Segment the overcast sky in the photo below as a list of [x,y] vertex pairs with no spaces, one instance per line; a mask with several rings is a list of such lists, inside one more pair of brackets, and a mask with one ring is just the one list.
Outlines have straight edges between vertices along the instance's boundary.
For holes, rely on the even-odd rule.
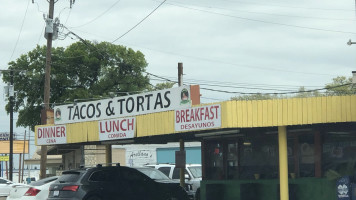
[[[184,82],[201,84],[202,88],[239,92],[278,92],[286,90],[295,91],[300,86],[305,86],[309,89],[321,88],[338,76],[351,76],[351,71],[356,70],[356,46],[345,45],[349,39],[356,40],[356,22],[355,2],[351,0],[302,0],[298,1],[286,0],[267,0],[263,1],[251,0],[168,0],[140,24],[135,26],[160,5],[163,1],[149,0],[107,0],[103,1],[85,0],[76,0],[71,10],[69,0],[59,0],[55,5],[55,15],[63,25],[83,38],[93,41],[105,41],[112,42],[134,27],[131,31],[113,43],[123,45],[143,52],[148,63],[147,71],[154,74],[177,81],[177,62],[183,62],[184,70]],[[15,0],[2,0],[0,16],[0,69],[7,69],[9,61],[16,60],[21,54],[25,54],[35,48],[36,45],[45,45],[47,40],[43,37],[44,25],[43,14],[48,14],[48,2],[44,0]],[[9,132],[9,118],[4,109],[6,103],[2,88],[0,94],[0,132]],[[209,91],[201,89],[202,102],[222,101],[236,95]],[[65,47],[78,40],[67,36],[64,40],[53,41],[53,47]],[[14,128],[23,135],[24,128]],[[1,80],[0,87],[6,86]],[[210,86],[220,84],[225,87]],[[64,29],[63,34],[69,32]],[[153,84],[160,82],[155,80]]]

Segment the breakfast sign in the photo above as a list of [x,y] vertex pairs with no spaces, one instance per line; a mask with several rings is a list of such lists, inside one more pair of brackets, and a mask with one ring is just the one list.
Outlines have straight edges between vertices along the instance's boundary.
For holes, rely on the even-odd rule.
[[175,110],[175,131],[184,131],[197,130],[217,128],[221,127],[221,105],[219,104],[212,104],[214,105],[209,105],[197,107],[195,107],[180,109]]
[[55,125],[90,121],[97,121],[138,115],[173,110],[181,108],[186,108],[191,106],[190,93],[190,86],[184,86],[182,87],[172,88],[168,89],[133,95],[112,98],[87,102],[83,102],[67,105],[55,106],[54,109],[55,116],[54,117]]

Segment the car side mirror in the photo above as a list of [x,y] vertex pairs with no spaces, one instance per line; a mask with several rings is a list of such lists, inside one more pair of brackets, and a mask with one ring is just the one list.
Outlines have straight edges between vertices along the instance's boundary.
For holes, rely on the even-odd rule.
[[190,178],[188,174],[185,174],[185,179],[189,180]]

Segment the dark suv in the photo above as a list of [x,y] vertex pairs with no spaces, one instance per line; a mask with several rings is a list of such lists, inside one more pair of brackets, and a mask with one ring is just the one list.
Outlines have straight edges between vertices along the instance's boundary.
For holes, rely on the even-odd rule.
[[63,172],[56,182],[50,186],[49,191],[50,189],[48,200],[110,200],[187,200],[188,198],[186,191],[175,182],[171,182],[154,180],[136,169],[122,166],[114,166],[102,167],[100,165],[94,168],[84,168],[75,170],[71,170]]

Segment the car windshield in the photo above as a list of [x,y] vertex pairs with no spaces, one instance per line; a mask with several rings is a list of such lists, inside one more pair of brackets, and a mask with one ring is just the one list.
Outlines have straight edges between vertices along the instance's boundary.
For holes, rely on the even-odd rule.
[[152,179],[158,180],[162,180],[169,179],[169,177],[168,177],[160,171],[156,169],[150,168],[137,168],[137,170],[143,173]]
[[29,184],[29,185],[34,186],[41,186],[47,183],[52,182],[58,179],[58,177],[47,177],[49,178],[45,178],[35,182]]
[[202,177],[202,173],[201,166],[194,166],[192,167],[188,167],[190,171],[194,177],[195,178],[200,178]]

